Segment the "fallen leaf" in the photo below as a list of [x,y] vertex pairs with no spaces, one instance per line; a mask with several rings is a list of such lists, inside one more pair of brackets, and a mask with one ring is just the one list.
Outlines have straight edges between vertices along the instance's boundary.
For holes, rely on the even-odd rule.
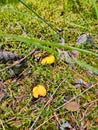
[[65,108],[69,111],[78,111],[80,107],[78,103],[74,101],[72,102],[71,102],[65,105]]
[[71,51],[66,51],[58,49],[60,59],[64,60],[69,64],[73,64],[72,61],[72,60],[69,54],[70,52]]
[[80,79],[75,80],[74,85],[77,87],[85,86],[83,87],[88,88],[90,87],[90,83],[85,82],[83,79],[79,78]]
[[79,36],[76,41],[78,45],[79,44],[80,45],[81,44],[90,43],[92,46],[97,47],[95,44],[95,43],[91,35],[87,34],[83,34]]
[[51,65],[52,64],[55,62],[55,57],[52,55],[50,55],[48,56],[44,58],[43,57],[40,63],[43,65],[47,64]]
[[83,44],[87,42],[88,36],[87,34],[83,34],[79,36],[76,41],[78,44]]
[[36,98],[38,98],[38,96],[44,96],[42,97],[46,96],[46,90],[44,86],[42,85],[38,85],[34,87],[33,90],[33,96]]

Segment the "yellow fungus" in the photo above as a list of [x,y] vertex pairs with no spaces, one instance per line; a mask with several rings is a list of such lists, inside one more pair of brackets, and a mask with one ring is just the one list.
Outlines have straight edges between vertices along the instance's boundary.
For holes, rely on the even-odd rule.
[[34,87],[33,90],[33,96],[36,98],[38,98],[38,96],[46,96],[46,90],[44,86],[42,85],[38,85]]
[[41,60],[41,64],[43,65],[48,64],[50,65],[54,63],[55,61],[55,57],[52,55],[50,55],[46,57]]

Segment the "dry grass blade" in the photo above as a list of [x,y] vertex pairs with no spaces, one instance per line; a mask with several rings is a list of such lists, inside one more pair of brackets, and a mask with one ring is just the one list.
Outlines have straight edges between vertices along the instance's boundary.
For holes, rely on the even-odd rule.
[[98,102],[98,99],[97,99],[95,100],[94,100],[88,103],[86,103],[82,106],[84,107],[90,104],[94,104],[94,103]]
[[2,127],[3,130],[5,130],[5,128],[1,119],[0,118],[0,123]]

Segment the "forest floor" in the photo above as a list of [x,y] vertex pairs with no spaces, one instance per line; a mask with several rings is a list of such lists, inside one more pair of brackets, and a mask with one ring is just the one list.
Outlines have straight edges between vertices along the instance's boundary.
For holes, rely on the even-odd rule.
[[[0,6],[0,34],[13,34],[18,37],[19,36],[26,38],[31,38],[38,39],[44,41],[48,44],[48,42],[65,44],[65,46],[69,46],[78,48],[94,53],[92,54],[88,54],[84,52],[79,52],[75,50],[67,50],[55,48],[53,52],[49,53],[47,49],[39,48],[35,51],[39,54],[29,54],[34,50],[34,46],[30,44],[26,44],[25,42],[17,41],[10,39],[6,37],[0,37],[0,51],[3,51],[5,56],[9,52],[16,54],[23,57],[27,56],[25,59],[27,65],[22,68],[23,70],[16,75],[13,74],[16,68],[12,68],[6,69],[13,64],[8,62],[0,63],[0,130],[58,130],[58,129],[62,130],[66,129],[75,130],[98,130],[98,49],[94,47],[91,43],[82,44],[76,43],[77,38],[82,34],[82,36],[88,36],[84,34],[90,34],[97,47],[98,45],[98,20],[96,17],[96,13],[92,4],[87,1],[76,3],[65,3],[60,0],[42,0],[33,0],[28,2],[29,6],[31,6],[38,14],[49,22],[49,26],[44,22],[22,4],[11,5],[9,4]],[[33,90],[36,85],[43,85],[46,90],[46,94],[37,98],[34,97]],[[55,57],[55,61],[53,61],[53,64],[48,64],[42,65],[41,60],[47,55],[51,55]],[[76,62],[73,61],[72,57],[76,58]],[[79,40],[85,40],[85,37]],[[87,62],[88,66],[84,64]],[[49,49],[53,49],[50,46]],[[0,60],[2,61],[2,57]]]

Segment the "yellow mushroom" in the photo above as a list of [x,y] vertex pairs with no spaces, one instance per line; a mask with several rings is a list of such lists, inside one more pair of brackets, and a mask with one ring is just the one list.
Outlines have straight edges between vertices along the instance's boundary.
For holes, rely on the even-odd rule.
[[44,96],[42,97],[46,96],[46,90],[44,86],[42,85],[38,85],[34,87],[33,90],[33,96],[36,98],[38,98],[38,96]]
[[38,98],[39,94],[38,87],[34,87],[33,90],[33,96],[36,98]]
[[41,60],[41,63],[42,65],[49,64],[49,65],[54,63],[55,61],[55,57],[52,55],[50,55],[46,57]]

